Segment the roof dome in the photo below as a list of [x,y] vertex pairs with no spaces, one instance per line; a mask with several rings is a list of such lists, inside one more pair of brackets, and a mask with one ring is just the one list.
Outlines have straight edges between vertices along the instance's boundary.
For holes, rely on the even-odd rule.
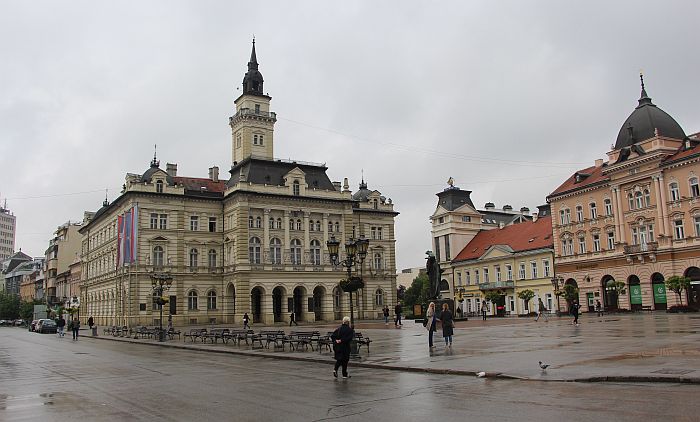
[[359,190],[355,192],[352,196],[352,199],[358,201],[367,201],[368,196],[373,192],[367,188],[367,184],[363,181],[365,180],[363,179],[359,186]]
[[658,135],[671,138],[684,139],[686,136],[683,130],[677,122],[668,114],[652,103],[651,99],[646,93],[643,79],[641,79],[642,90],[638,105],[626,120],[620,130],[615,145],[616,150],[631,146],[636,143],[656,136],[658,130]]

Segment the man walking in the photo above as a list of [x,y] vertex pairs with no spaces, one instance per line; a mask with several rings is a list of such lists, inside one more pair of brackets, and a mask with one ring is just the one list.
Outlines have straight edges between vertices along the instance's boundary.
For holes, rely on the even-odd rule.
[[350,325],[350,318],[346,316],[342,321],[342,325],[337,329],[335,331],[331,337],[334,342],[334,355],[336,362],[334,367],[333,376],[338,379],[338,369],[342,367],[342,378],[346,379],[351,377],[349,376],[347,368],[350,356],[350,343],[355,336],[354,330]]
[[74,318],[73,321],[72,326],[73,340],[77,341],[78,339],[79,334],[80,322],[78,318]]
[[383,309],[383,316],[385,321],[385,325],[388,325],[388,320],[390,313],[389,309],[387,305],[385,305]]
[[575,299],[571,305],[571,309],[570,311],[574,318],[572,322],[572,325],[579,326],[579,324],[578,319],[580,314],[579,313],[580,306],[577,300],[576,301]]
[[535,319],[536,323],[537,322],[540,316],[544,316],[545,321],[548,322],[548,318],[546,314],[547,310],[541,298],[538,298],[538,313]]
[[401,316],[402,312],[402,306],[400,302],[399,301],[395,307],[395,327],[402,326]]
[[60,315],[56,323],[57,325],[57,333],[58,337],[64,337],[64,328],[66,324],[66,322],[62,315]]
[[296,321],[295,315],[295,311],[292,311],[290,314],[290,321],[289,326],[292,326],[293,323],[295,326],[299,326],[298,325]]

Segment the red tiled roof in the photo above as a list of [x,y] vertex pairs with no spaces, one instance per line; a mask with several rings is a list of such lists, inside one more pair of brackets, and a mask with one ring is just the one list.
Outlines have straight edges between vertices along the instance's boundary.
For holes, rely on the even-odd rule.
[[700,143],[691,148],[686,150],[680,150],[673,155],[670,156],[665,159],[662,164],[664,164],[681,160],[689,156],[694,155],[700,153]]
[[226,186],[225,188],[226,181],[219,180],[218,182],[215,182],[210,179],[206,178],[177,177],[176,177],[172,177],[174,184],[183,184],[186,190],[192,191],[196,191],[200,192],[202,187],[206,188],[206,192],[224,193]]
[[459,261],[476,259],[483,255],[492,245],[507,245],[516,252],[520,252],[530,250],[544,248],[553,248],[552,227],[552,221],[551,216],[545,216],[534,222],[528,221],[508,226],[501,229],[485,230],[479,232],[452,261]]
[[[609,177],[603,174],[603,170],[604,166],[592,166],[578,171],[571,176],[553,192],[548,196],[554,196],[569,191],[583,188],[599,182],[609,180]],[[576,183],[576,174],[580,174],[587,174],[588,176],[580,182]]]

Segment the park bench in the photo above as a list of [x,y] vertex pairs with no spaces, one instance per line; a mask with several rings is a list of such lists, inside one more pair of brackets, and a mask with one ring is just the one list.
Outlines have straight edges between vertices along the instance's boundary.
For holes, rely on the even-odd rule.
[[181,337],[181,332],[180,330],[176,330],[171,327],[171,328],[167,330],[166,335],[170,338],[168,339],[173,340],[175,336],[177,336],[179,340]]
[[333,340],[332,338],[333,332],[326,332],[328,333],[324,336],[320,336],[319,338],[318,345],[319,353],[321,353],[323,349],[323,348],[327,348],[329,352],[333,352]]
[[251,337],[253,348],[256,342],[260,343],[260,348],[269,348],[270,343],[274,343],[274,347],[283,347],[282,341],[285,337],[285,334],[283,330],[262,330],[255,334]]
[[203,336],[207,334],[207,329],[205,328],[201,328],[203,329],[192,329],[187,333],[183,334],[183,342],[184,340],[185,342],[188,337],[190,338],[192,342],[196,342],[196,340],[201,338],[201,339],[205,338]]
[[230,330],[226,328],[222,329],[212,329],[202,335],[202,341],[210,340],[212,344],[217,343],[220,338],[224,343],[227,343],[229,337],[228,337]]
[[355,332],[355,340],[357,341],[358,347],[358,351],[361,346],[366,346],[367,350],[368,354],[369,352],[369,346],[372,340],[369,339],[369,337],[365,337],[361,332]]
[[234,329],[229,331],[227,337],[234,342],[234,344],[240,345],[241,341],[245,341],[246,345],[248,345],[250,340],[255,334],[253,330],[247,329],[249,330],[243,329]]
[[282,339],[282,348],[286,344],[290,344],[290,349],[298,349],[302,347],[306,350],[310,346],[313,352],[314,348],[313,342],[319,342],[320,336],[318,331],[292,331],[290,334]]

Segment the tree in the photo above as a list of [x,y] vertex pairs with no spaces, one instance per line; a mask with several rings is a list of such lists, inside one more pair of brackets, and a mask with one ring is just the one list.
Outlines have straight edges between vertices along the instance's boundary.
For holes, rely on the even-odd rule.
[[19,316],[20,303],[19,296],[10,294],[6,292],[0,290],[0,319],[17,319]]
[[678,295],[680,304],[683,305],[682,300],[682,292],[689,289],[691,284],[690,278],[681,276],[672,276],[665,280],[665,284],[668,291],[672,291]]
[[579,296],[579,289],[572,284],[565,284],[564,286],[558,293],[559,296],[564,298],[566,302],[570,305],[574,300],[578,300]]
[[525,302],[525,309],[529,310],[529,301],[533,299],[535,295],[533,291],[529,289],[526,289],[521,291],[516,295]]
[[492,291],[488,291],[485,295],[485,299],[496,305],[499,300],[500,300],[502,296],[499,292],[495,290],[490,290]]
[[405,307],[409,309],[412,314],[413,305],[418,304],[424,304],[427,299],[429,287],[429,280],[426,274],[421,274],[415,278],[409,288],[405,290],[403,297]]

